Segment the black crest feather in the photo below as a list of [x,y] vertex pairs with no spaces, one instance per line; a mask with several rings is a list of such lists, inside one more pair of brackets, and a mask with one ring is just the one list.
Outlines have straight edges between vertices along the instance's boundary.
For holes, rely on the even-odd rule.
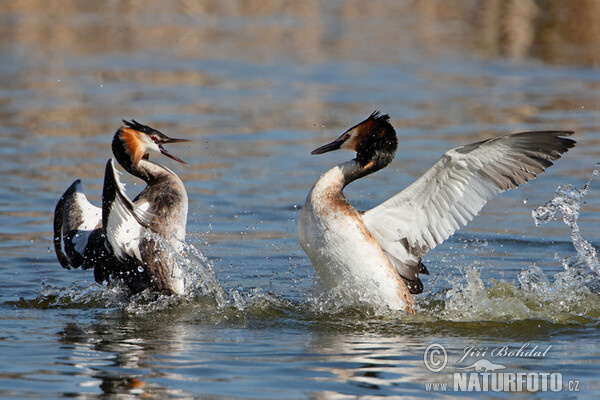
[[386,114],[380,115],[380,111],[376,110],[366,119],[375,121],[380,120],[389,121],[390,117],[389,114]]
[[144,125],[138,122],[134,119],[130,121],[124,120],[123,118],[122,122],[129,127],[135,130],[148,134],[162,134],[161,132],[157,130],[146,125]]

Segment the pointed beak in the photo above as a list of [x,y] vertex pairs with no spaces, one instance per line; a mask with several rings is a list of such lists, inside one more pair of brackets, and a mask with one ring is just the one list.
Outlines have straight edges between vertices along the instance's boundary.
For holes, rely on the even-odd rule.
[[317,155],[336,150],[340,149],[346,141],[350,136],[347,131],[340,136],[340,137],[335,140],[316,149],[311,152],[312,155]]
[[166,138],[159,143],[158,146],[162,154],[178,162],[183,164],[187,164],[186,162],[168,152],[161,144],[174,143],[191,142],[191,140],[187,139]]

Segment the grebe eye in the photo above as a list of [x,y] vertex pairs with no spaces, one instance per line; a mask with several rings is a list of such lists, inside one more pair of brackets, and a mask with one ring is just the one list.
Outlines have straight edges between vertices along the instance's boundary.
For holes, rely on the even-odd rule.
[[156,143],[158,140],[157,136],[151,136],[151,140]]
[[345,139],[349,139],[351,135],[348,133],[347,133],[345,137]]

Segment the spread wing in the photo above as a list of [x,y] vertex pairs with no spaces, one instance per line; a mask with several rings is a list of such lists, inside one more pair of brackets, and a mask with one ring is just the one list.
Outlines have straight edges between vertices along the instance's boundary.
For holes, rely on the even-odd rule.
[[92,205],[82,191],[81,181],[78,179],[69,187],[59,200],[55,209],[54,220],[54,243],[55,249],[59,262],[66,269],[77,268],[83,265],[85,260],[84,255],[90,236],[94,230],[99,229],[101,225],[101,209]]
[[[569,131],[541,131],[517,133],[475,143],[449,150],[422,176],[404,190],[380,205],[362,214],[364,222],[384,251],[393,257],[400,274],[408,278],[415,274],[421,257],[471,220],[494,195],[525,183],[540,174],[577,142],[563,137],[574,133]],[[403,273],[402,268],[409,269]]]
[[120,182],[119,173],[114,167],[114,162],[111,158],[107,163],[106,167],[104,185],[102,199],[102,220],[104,232],[109,243],[116,257],[122,259],[129,256],[137,259],[143,261],[140,252],[140,243],[145,229],[147,229],[152,215],[148,211],[150,204],[144,201],[134,203],[126,196],[125,191],[124,184]]

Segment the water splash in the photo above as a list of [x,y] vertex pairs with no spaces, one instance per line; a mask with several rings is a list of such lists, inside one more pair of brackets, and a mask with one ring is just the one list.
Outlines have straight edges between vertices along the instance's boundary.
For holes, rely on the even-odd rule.
[[445,294],[445,303],[439,315],[443,320],[460,321],[479,321],[486,320],[491,321],[525,319],[538,317],[533,311],[529,309],[519,294],[519,290],[514,284],[504,281],[490,280],[490,284],[487,288],[481,276],[481,270],[482,266],[474,263],[465,268],[463,277],[450,281],[452,287]]
[[195,296],[199,295],[213,297],[218,304],[224,304],[226,301],[226,294],[219,281],[212,267],[212,262],[206,258],[203,254],[190,244],[184,243],[184,251],[177,253],[176,259],[178,264],[182,269],[184,274],[185,292],[193,294]]
[[174,265],[172,273],[174,278],[182,281],[184,289],[182,295],[163,295],[150,290],[146,290],[138,294],[131,296],[125,285],[117,279],[106,285],[102,285],[95,283],[90,284],[89,280],[76,282],[66,287],[58,287],[43,282],[40,291],[35,299],[26,299],[22,298],[14,304],[21,307],[42,309],[49,308],[110,308],[119,309],[135,314],[165,310],[183,303],[196,303],[209,304],[215,307],[221,307],[229,303],[227,296],[220,284],[212,267],[212,262],[192,245],[185,242],[175,243],[176,247],[172,243],[157,235],[148,233],[150,239],[155,241],[167,255]]
[[471,265],[465,268],[465,275],[452,283],[452,287],[448,290],[437,308],[431,306],[437,302],[430,299],[424,311],[439,319],[457,322],[487,321],[504,322],[523,320],[542,320],[554,323],[583,323],[596,320],[600,315],[600,306],[597,295],[587,287],[572,279],[566,279],[566,275],[550,283],[542,269],[534,265],[520,272],[517,283],[491,279],[486,283],[481,277],[481,266]]
[[553,282],[549,280],[545,272],[538,266],[532,265],[520,272],[518,278],[518,284],[502,280],[498,281],[491,279],[486,285],[481,277],[481,265],[473,264],[466,267],[458,278],[449,278],[450,289],[443,293],[434,294],[425,307],[430,313],[434,313],[443,320],[460,321],[487,321],[544,320],[556,323],[583,323],[600,318],[600,306],[597,295],[600,291],[600,265],[596,248],[582,236],[578,222],[583,199],[590,191],[591,183],[599,174],[595,170],[589,181],[580,190],[567,184],[558,187],[553,199],[532,211],[532,215],[537,226],[556,219],[562,215],[562,220],[571,230],[571,240],[576,251],[575,255],[565,258],[562,263],[563,270],[554,276]]
[[172,243],[159,236],[152,236],[148,233],[149,237],[155,241],[173,262],[174,267],[172,273],[174,278],[182,280],[184,289],[182,295],[164,295],[148,289],[132,296],[124,283],[116,280],[107,285],[91,283],[88,279],[77,281],[67,287],[58,287],[44,282],[35,299],[20,299],[12,304],[18,307],[42,309],[52,308],[107,309],[119,310],[129,314],[140,315],[165,312],[169,313],[182,311],[207,321],[218,323],[230,320],[242,321],[249,315],[257,316],[287,314],[297,307],[289,302],[259,288],[244,289],[240,287],[226,291],[221,285],[213,269],[213,263],[191,244],[184,242]]
[[307,306],[312,313],[319,316],[350,315],[365,317],[384,316],[401,318],[407,315],[406,311],[391,309],[378,291],[371,289],[377,287],[377,283],[373,282],[368,282],[348,275],[341,284],[332,288],[324,286],[319,280],[315,280],[307,299]]
[[137,314],[166,310],[176,307],[180,307],[183,303],[192,304],[199,304],[212,309],[222,307],[227,303],[226,294],[213,270],[211,261],[192,245],[183,241],[176,243],[177,248],[160,236],[155,236],[154,240],[159,241],[174,263],[173,273],[175,277],[183,280],[184,292],[180,295],[161,295],[150,290],[146,290],[129,298],[127,304],[123,307],[126,312]]
[[9,304],[24,308],[44,309],[53,308],[77,308],[81,309],[96,308],[102,308],[106,309],[115,308],[123,308],[128,300],[128,292],[124,285],[114,285],[102,286],[95,283],[91,285],[87,281],[83,282],[76,282],[66,287],[59,287],[43,282],[40,290],[35,299],[29,299],[21,298],[17,301]]
[[578,222],[583,198],[590,190],[591,182],[599,175],[596,169],[590,179],[580,190],[569,184],[560,185],[555,192],[555,197],[544,205],[532,210],[532,216],[537,226],[557,219],[557,214],[562,214],[562,220],[571,229],[571,240],[576,251],[576,255],[563,260],[564,274],[556,278],[565,281],[574,280],[597,291],[600,287],[600,262],[597,255],[597,251],[593,244],[586,240],[581,233]]

